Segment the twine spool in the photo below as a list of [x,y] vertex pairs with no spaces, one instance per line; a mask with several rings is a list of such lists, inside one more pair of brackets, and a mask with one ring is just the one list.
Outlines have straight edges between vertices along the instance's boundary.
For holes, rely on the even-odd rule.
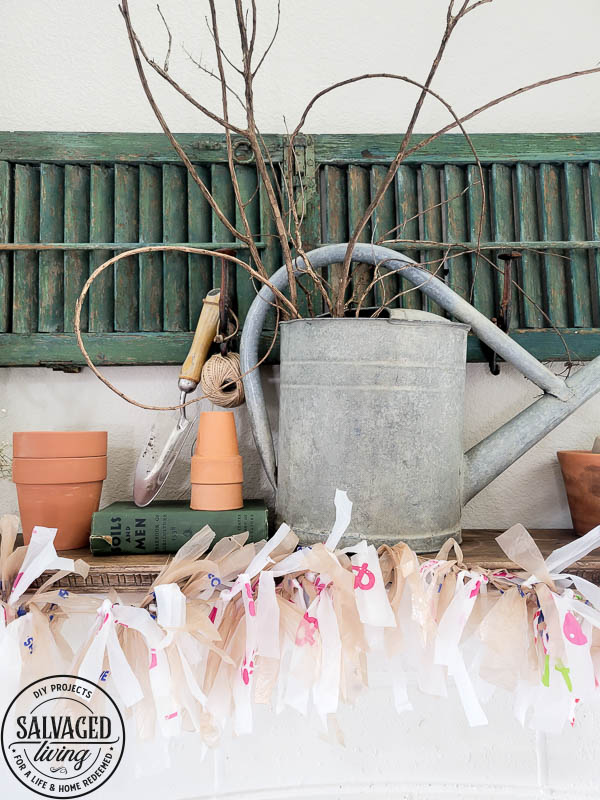
[[201,375],[201,385],[206,398],[216,405],[227,408],[233,408],[242,405],[245,400],[243,385],[241,377],[240,358],[237,353],[230,352],[225,355],[217,354],[211,356],[204,365]]

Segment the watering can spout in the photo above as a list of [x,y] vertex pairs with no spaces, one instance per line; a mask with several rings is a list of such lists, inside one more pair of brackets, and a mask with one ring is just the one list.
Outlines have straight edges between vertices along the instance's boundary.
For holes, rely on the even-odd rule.
[[[587,400],[600,390],[600,356],[565,381],[556,375],[448,286],[405,255],[380,246],[359,243],[354,247],[353,260],[397,272],[447,312],[449,317],[468,325],[473,333],[504,360],[514,366],[544,392],[541,398],[465,454],[463,466],[463,504],[467,502]],[[275,452],[259,374],[255,367],[259,360],[258,345],[266,315],[275,298],[269,287],[263,286],[247,314],[240,346],[241,368],[251,426],[258,450],[270,482],[275,490],[277,481]],[[312,269],[320,269],[344,260],[347,244],[327,245],[310,252],[307,256]],[[287,268],[283,267],[269,278],[277,289],[284,290],[288,280]],[[298,258],[294,264],[296,272],[307,270],[303,258]]]
[[566,399],[560,399],[549,394],[545,394],[515,417],[472,448],[465,454],[464,475],[463,504],[468,502],[513,463],[589,399],[600,390],[600,356],[591,362],[564,382],[564,386],[568,393]]

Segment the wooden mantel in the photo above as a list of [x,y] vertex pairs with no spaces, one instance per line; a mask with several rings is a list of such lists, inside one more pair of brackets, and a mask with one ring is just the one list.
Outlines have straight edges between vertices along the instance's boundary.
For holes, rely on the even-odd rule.
[[[86,549],[61,552],[63,556],[71,558],[82,558],[90,564],[90,573],[85,581],[78,576],[67,576],[56,584],[76,591],[90,593],[101,593],[113,588],[120,592],[143,591],[151,586],[159,572],[170,556],[161,554],[157,555],[92,556]],[[495,538],[502,530],[463,530],[463,551],[465,563],[470,566],[479,566],[488,569],[516,569],[515,564],[508,559],[497,544]],[[543,554],[547,555],[575,538],[571,530],[530,530]],[[595,583],[600,584],[600,548],[568,568],[568,572],[583,576]],[[42,576],[33,586],[40,585],[46,576]]]

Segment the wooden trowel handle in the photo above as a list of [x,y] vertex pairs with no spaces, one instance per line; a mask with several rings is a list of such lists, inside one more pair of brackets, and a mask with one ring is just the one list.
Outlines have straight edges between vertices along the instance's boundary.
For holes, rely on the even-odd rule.
[[217,332],[219,321],[219,305],[220,289],[212,289],[205,297],[190,349],[180,371],[179,380],[180,391],[189,392],[195,389],[199,381],[202,368],[206,360],[208,352]]

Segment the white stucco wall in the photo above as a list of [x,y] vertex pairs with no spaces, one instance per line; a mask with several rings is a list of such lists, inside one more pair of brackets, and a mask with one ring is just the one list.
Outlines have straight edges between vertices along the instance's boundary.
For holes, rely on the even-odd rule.
[[[147,760],[135,789],[149,797],[208,797],[227,792],[229,797],[281,798],[285,786],[301,786],[287,797],[358,797],[367,792],[377,797],[596,797],[598,772],[597,717],[584,713],[581,725],[563,739],[546,742],[516,727],[507,702],[495,703],[490,730],[468,731],[455,697],[444,703],[421,698],[418,713],[397,720],[376,688],[357,708],[339,715],[348,733],[345,750],[319,739],[313,728],[290,714],[273,722],[269,714],[262,714],[256,737],[228,744],[217,758],[219,778],[215,783],[212,756],[199,765],[194,743],[178,745],[169,774],[151,779]],[[139,87],[116,1],[66,0],[4,0],[0,30],[1,87],[0,130],[158,131],[158,126]],[[356,0],[284,2],[280,36],[257,87],[260,125],[264,131],[282,131],[291,126],[307,100],[325,84],[365,71],[389,71],[424,78],[442,30],[445,0]],[[434,86],[462,113],[519,85],[553,74],[596,65],[600,58],[598,0],[496,0],[470,16],[456,34]],[[124,404],[85,370],[77,376],[32,369],[3,369],[0,375],[0,441],[10,438],[13,429],[105,427],[110,433],[110,474],[103,493],[105,502],[127,495],[137,454],[153,415]],[[600,429],[599,398],[584,407],[483,492],[464,512],[465,527],[503,527],[519,520],[529,526],[564,527],[570,523],[554,451],[588,447]],[[471,132],[600,131],[599,76],[546,88],[493,109],[468,125]],[[316,107],[305,129],[314,132],[395,132],[404,130],[415,94],[409,89],[380,81],[345,89]],[[531,401],[536,390],[508,366],[494,379],[482,364],[468,367],[465,443],[469,446]],[[161,6],[172,27],[174,43],[170,70],[207,103],[217,103],[217,83],[199,73],[182,51],[183,42],[194,56],[210,60],[211,44],[204,25],[205,3],[164,0]],[[124,391],[147,401],[175,402],[177,368],[109,368],[105,373]],[[181,99],[153,80],[157,97],[174,131],[214,131],[214,127]],[[132,13],[149,50],[161,58],[167,38],[152,2],[131,0]],[[265,488],[242,409],[237,415],[250,495]],[[130,797],[133,771],[126,770],[96,797]],[[427,132],[447,121],[438,108],[428,101],[417,129]],[[272,27],[273,0],[259,0],[262,40],[268,40]],[[0,481],[1,510],[16,510],[13,486]],[[12,796],[24,796],[4,769],[0,774],[0,786]],[[269,371],[271,408],[276,417],[276,373]],[[235,40],[232,30],[223,25],[223,40],[228,49]],[[178,479],[185,482],[185,466]]]

